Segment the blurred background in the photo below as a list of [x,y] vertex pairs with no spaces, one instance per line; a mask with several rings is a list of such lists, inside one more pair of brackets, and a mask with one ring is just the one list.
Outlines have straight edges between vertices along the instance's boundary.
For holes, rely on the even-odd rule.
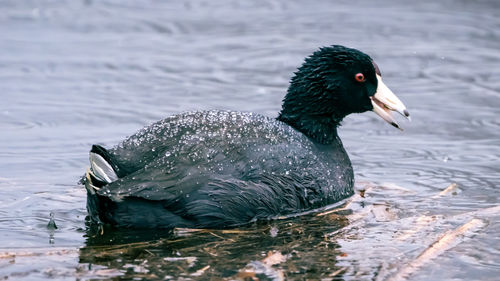
[[[0,238],[0,278],[20,280],[57,279],[146,279],[281,280],[285,279],[340,280],[383,280],[400,276],[414,280],[497,280],[500,269],[499,205],[500,161],[500,2],[455,0],[433,1],[291,1],[273,0],[239,1],[212,0],[164,1],[50,1],[4,0],[0,2]],[[412,123],[402,121],[403,132],[394,129],[371,112],[347,117],[339,131],[354,166],[358,190],[367,190],[364,198],[356,197],[344,212],[254,225],[236,232],[166,233],[111,232],[99,238],[86,227],[86,192],[78,182],[88,165],[88,151],[94,142],[111,147],[146,125],[178,112],[209,109],[226,109],[255,112],[276,117],[291,76],[304,58],[322,46],[338,44],[362,50],[378,63],[386,83],[406,105],[412,116]],[[467,223],[471,218],[480,220],[478,226],[457,238],[431,261],[401,275],[421,253],[446,233]],[[52,212],[58,229],[46,228]],[[453,183],[453,192],[438,195]]]

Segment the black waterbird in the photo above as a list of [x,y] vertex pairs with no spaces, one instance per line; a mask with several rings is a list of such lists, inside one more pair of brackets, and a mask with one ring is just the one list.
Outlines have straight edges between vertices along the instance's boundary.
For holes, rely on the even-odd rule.
[[226,111],[206,111],[185,113],[169,117],[144,128],[112,149],[106,149],[98,145],[93,146],[90,153],[90,167],[84,180],[87,191],[87,208],[92,221],[100,225],[105,223],[120,227],[145,228],[228,228],[238,226],[252,221],[303,212],[334,203],[353,195],[354,178],[351,163],[336,130],[345,115],[372,110],[395,127],[400,128],[389,111],[396,111],[409,118],[408,112],[403,104],[383,83],[378,67],[369,56],[357,50],[336,45],[322,48],[312,54],[294,74],[283,102],[281,111],[276,119],[250,113]]

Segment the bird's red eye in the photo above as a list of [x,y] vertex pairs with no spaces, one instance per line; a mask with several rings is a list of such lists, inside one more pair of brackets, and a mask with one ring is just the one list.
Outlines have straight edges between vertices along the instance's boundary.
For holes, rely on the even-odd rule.
[[357,73],[355,76],[356,81],[360,82],[364,82],[365,80],[364,74],[362,73]]

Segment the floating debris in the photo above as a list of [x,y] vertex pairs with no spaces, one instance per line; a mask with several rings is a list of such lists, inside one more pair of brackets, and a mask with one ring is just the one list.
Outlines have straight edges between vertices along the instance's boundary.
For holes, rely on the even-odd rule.
[[173,262],[184,261],[188,263],[188,267],[193,267],[195,264],[198,258],[196,257],[190,256],[188,257],[167,257],[163,258],[163,260],[169,262]]
[[207,269],[208,270],[210,267],[210,265],[208,265],[204,267],[189,275],[194,276],[195,276],[195,277],[203,275]]
[[432,197],[433,199],[449,194],[449,193],[456,194],[456,192],[458,189],[458,184],[454,183],[452,183],[446,188],[438,194],[437,194]]
[[261,261],[253,261],[246,265],[244,269],[240,270],[240,272],[235,276],[237,280],[260,280],[259,276],[263,275],[268,278],[275,281],[280,281],[285,280],[285,276],[282,269],[274,266],[284,262],[288,259],[288,258],[278,251],[273,252],[269,251],[266,257]]
[[386,222],[393,221],[399,218],[397,216],[392,210],[391,212],[390,204],[386,203],[384,204],[373,204],[373,209],[372,207],[371,211],[374,217],[377,222]]
[[397,240],[401,241],[406,240],[414,235],[426,227],[432,222],[436,221],[436,217],[434,216],[428,216],[424,215],[419,217],[415,220],[415,227],[411,229],[405,231],[399,235],[395,237]]
[[59,255],[60,256],[65,255],[78,254],[80,249],[76,248],[36,248],[38,249],[20,250],[17,251],[15,250],[0,252],[0,259],[9,259],[19,257],[26,257],[47,256]]
[[271,226],[269,233],[270,231],[270,236],[274,238],[277,237],[279,230],[277,227],[273,226],[272,228]]
[[407,277],[413,274],[424,265],[453,247],[466,240],[467,236],[471,234],[486,225],[486,224],[482,219],[472,219],[463,225],[453,230],[446,233],[442,236],[403,268],[398,271],[394,276],[387,280],[406,280]]

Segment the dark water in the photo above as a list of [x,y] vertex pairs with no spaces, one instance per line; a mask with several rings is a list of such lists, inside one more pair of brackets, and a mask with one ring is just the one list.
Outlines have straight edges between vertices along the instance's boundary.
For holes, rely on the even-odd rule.
[[[499,1],[343,1],[175,1],[23,1],[0,1],[0,277],[11,280],[66,279],[187,279],[242,280],[257,277],[261,280],[303,279],[320,280],[402,280],[497,280],[500,269],[500,197],[498,190],[500,180],[500,6]],[[354,164],[358,190],[366,190],[363,198],[356,194],[342,211],[321,216],[313,215],[254,225],[231,232],[218,231],[161,233],[117,232],[106,231],[101,237],[85,227],[85,191],[77,182],[87,166],[89,145],[97,142],[110,147],[148,123],[182,111],[204,109],[230,109],[256,112],[273,117],[277,114],[291,74],[306,56],[322,45],[339,44],[357,48],[371,55],[381,68],[385,83],[403,100],[412,114],[413,122],[403,123],[404,133],[394,129],[371,112],[348,117],[339,131]],[[439,252],[427,255],[426,249],[453,231],[460,231]],[[46,228],[52,211],[58,229]],[[447,194],[438,194],[453,182],[458,186]]]

